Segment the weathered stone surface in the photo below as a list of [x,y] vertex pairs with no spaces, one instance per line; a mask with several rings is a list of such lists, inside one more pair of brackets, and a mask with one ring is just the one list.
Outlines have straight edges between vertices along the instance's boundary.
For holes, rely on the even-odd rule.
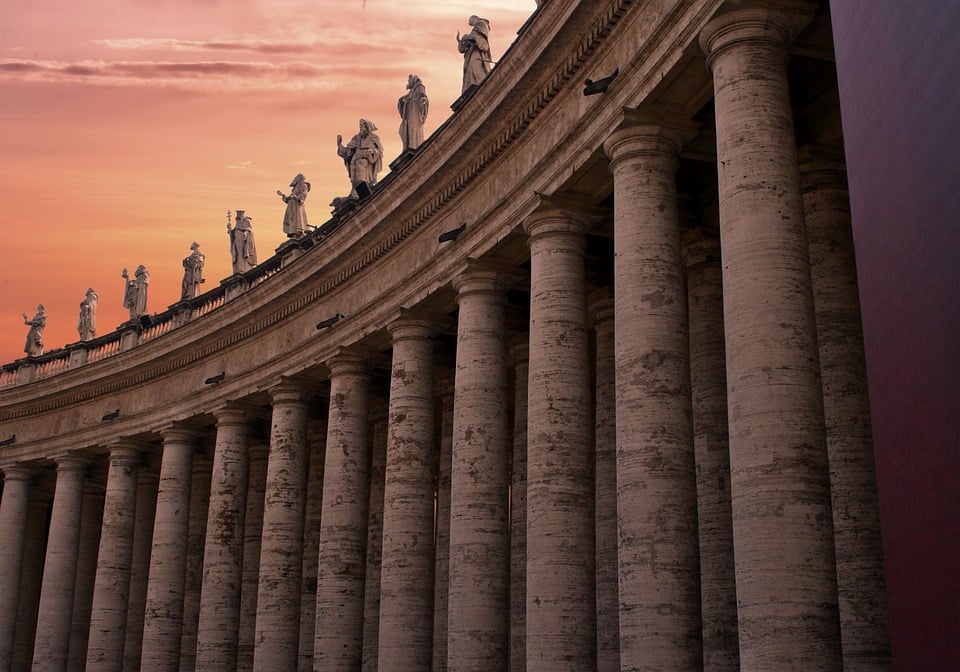
[[[96,483],[92,476],[87,481],[83,498],[79,547],[70,643],[67,666],[69,670],[84,670],[87,654],[93,597],[101,535],[101,531],[104,509],[104,488],[102,484]],[[132,578],[133,560],[130,573]]]
[[189,518],[189,529],[187,537],[185,573],[183,579],[183,612],[180,642],[180,672],[193,672],[196,668],[196,656],[203,574],[204,554],[212,476],[212,461],[205,451],[200,450],[194,453],[190,493]]
[[386,401],[374,398],[370,403],[370,425],[371,459],[368,512],[368,527],[364,600],[362,672],[374,672],[378,669],[379,639],[381,569],[383,536],[383,509],[388,432],[387,427],[388,410]]
[[142,465],[138,470],[138,481],[135,516],[133,550],[124,653],[124,672],[139,672],[141,665],[142,644],[151,552],[159,483],[159,473],[154,469]]
[[252,670],[256,620],[262,523],[266,484],[268,446],[260,443],[251,446],[248,452],[249,462],[249,474],[247,486],[246,509],[244,520],[242,564],[242,579],[238,633],[237,672],[248,672]]
[[447,660],[450,530],[450,510],[453,431],[453,409],[454,391],[453,376],[450,370],[444,368],[442,377],[437,380],[437,384],[441,409],[441,422],[439,452],[437,464],[437,497],[434,588],[433,651],[433,672],[447,672]]
[[511,554],[510,584],[510,672],[526,672],[526,643],[525,634],[526,612],[526,524],[527,434],[527,401],[529,348],[525,337],[518,342],[512,343],[509,349],[509,357],[513,367],[515,380],[513,442],[511,485],[511,510],[510,532]]
[[304,520],[304,534],[301,585],[299,652],[298,668],[300,672],[312,672],[315,628],[316,592],[316,584],[318,571],[318,558],[323,489],[326,434],[326,424],[318,419],[311,418],[308,422],[307,438],[309,451]]
[[13,659],[13,650],[20,586],[20,581],[30,497],[30,490],[33,479],[33,469],[13,466],[3,470],[4,482],[2,497],[0,501],[0,537],[5,541],[0,547],[0,670],[9,670]]

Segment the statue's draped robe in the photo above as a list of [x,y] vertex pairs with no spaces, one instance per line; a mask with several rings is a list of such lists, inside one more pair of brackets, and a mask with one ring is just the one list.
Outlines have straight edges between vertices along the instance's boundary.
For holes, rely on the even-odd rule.
[[127,281],[123,305],[130,311],[130,319],[135,319],[140,316],[145,314],[147,310],[147,292],[149,280],[149,272],[143,272],[136,275],[135,279]]
[[398,102],[398,110],[402,120],[399,130],[404,150],[417,148],[423,141],[423,129],[428,110],[428,101],[423,84],[419,83],[410,92],[400,98]]
[[43,332],[46,322],[46,316],[42,314],[38,313],[27,323],[30,327],[27,334],[24,350],[25,353],[31,356],[36,356],[42,354],[43,350]]
[[358,133],[352,138],[348,144],[338,149],[338,153],[345,161],[351,182],[354,187],[361,182],[365,182],[371,187],[376,184],[377,175],[382,169],[383,147],[377,134],[372,132],[365,137]]
[[487,36],[481,32],[475,27],[470,34],[461,39],[459,43],[459,51],[464,54],[463,79],[462,92],[466,92],[471,86],[480,84],[490,72],[491,53]]
[[199,286],[202,281],[202,271],[206,257],[200,253],[195,251],[183,260],[184,275],[182,280],[181,299],[189,299],[198,296],[200,292]]
[[253,232],[248,223],[242,222],[237,224],[237,227],[230,231],[232,265],[234,273],[243,273],[253,268],[257,265],[257,254]]
[[302,181],[295,185],[292,191],[286,200],[286,208],[283,221],[283,232],[288,235],[296,235],[308,230],[308,223],[307,216],[304,204],[308,193],[310,189],[310,183]]

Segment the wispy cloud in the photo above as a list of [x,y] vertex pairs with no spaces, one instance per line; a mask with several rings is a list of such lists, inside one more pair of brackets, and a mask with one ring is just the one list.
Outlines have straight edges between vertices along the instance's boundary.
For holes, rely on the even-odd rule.
[[238,163],[232,164],[227,166],[228,169],[241,170],[245,170],[250,169],[254,167],[254,163],[250,161],[243,161]]
[[321,45],[314,41],[270,41],[250,39],[244,40],[186,40],[171,38],[127,38],[125,39],[106,39],[93,41],[95,45],[116,50],[166,50],[186,52],[211,51],[256,53],[273,55],[310,53],[320,49]]

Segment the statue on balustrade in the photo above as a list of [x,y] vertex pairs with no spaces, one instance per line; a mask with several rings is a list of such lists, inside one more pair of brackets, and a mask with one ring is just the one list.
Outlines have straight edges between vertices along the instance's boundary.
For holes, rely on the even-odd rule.
[[359,132],[351,139],[347,145],[342,145],[342,135],[337,135],[337,153],[344,161],[352,186],[349,198],[358,198],[357,186],[361,183],[365,183],[367,187],[371,188],[375,186],[378,174],[382,169],[383,148],[380,139],[376,133],[377,127],[370,120],[360,119],[359,124]]
[[28,319],[26,313],[23,313],[24,324],[30,327],[26,339],[24,351],[28,356],[38,356],[43,354],[43,333],[46,323],[46,318],[44,306],[42,304],[37,306],[37,311],[32,319]]
[[205,255],[199,251],[199,243],[193,242],[190,248],[192,253],[182,261],[184,272],[181,290],[181,300],[187,300],[197,297],[200,293],[200,285],[206,281],[202,278],[202,272],[205,262]]
[[86,298],[80,303],[80,307],[78,325],[78,330],[80,337],[80,341],[88,341],[96,338],[96,313],[99,296],[91,287],[86,292]]
[[402,120],[399,129],[404,152],[415,149],[423,142],[423,127],[428,114],[429,102],[424,85],[418,75],[410,74],[408,78],[407,93],[398,99],[398,110]]
[[133,278],[130,278],[127,268],[122,269],[122,277],[125,282],[125,287],[123,305],[129,310],[130,320],[135,320],[147,313],[147,294],[149,279],[149,273],[144,265],[139,265],[136,270]]
[[297,174],[290,183],[291,191],[290,195],[285,195],[278,189],[277,193],[287,206],[283,221],[283,230],[288,238],[298,238],[304,236],[308,230],[308,221],[304,203],[312,185],[305,180],[304,174]]
[[472,86],[479,85],[489,74],[492,61],[489,43],[489,35],[490,27],[489,20],[473,15],[467,20],[472,29],[470,33],[462,36],[457,32],[458,51],[464,55],[462,93],[466,93]]
[[228,214],[227,231],[230,238],[232,267],[235,274],[243,273],[252,269],[257,265],[257,255],[254,237],[251,224],[252,218],[245,215],[245,210],[236,210],[235,226],[231,227]]

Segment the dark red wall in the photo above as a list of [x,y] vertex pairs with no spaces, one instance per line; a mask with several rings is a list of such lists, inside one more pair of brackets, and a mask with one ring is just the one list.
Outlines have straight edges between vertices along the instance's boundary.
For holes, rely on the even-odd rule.
[[960,3],[955,0],[831,0],[831,4],[858,263],[879,484],[895,670],[903,671],[960,670]]

